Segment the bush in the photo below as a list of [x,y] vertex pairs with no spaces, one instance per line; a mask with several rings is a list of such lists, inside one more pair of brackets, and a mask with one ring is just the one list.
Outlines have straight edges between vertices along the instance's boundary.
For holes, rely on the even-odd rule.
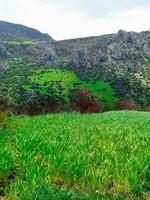
[[55,98],[51,96],[45,96],[39,95],[33,92],[31,93],[32,92],[28,93],[21,105],[16,106],[14,109],[14,113],[19,115],[21,114],[36,115],[49,113],[58,112],[63,110],[63,104],[59,99],[59,101]]
[[140,106],[136,104],[133,102],[126,100],[121,100],[117,103],[116,108],[118,110],[140,110]]
[[88,90],[78,88],[74,90],[71,96],[71,106],[74,111],[77,111],[83,113],[94,113],[101,112],[103,110],[102,106],[99,101],[94,98]]
[[6,111],[9,106],[8,107],[8,102],[7,98],[3,97],[0,97],[0,112],[2,112]]
[[143,108],[143,111],[148,112],[150,112],[150,105],[146,106]]

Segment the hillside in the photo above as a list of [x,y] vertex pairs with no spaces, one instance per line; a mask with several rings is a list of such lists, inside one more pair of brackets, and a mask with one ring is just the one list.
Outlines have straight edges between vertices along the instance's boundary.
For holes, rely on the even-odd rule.
[[44,34],[37,30],[32,28],[27,27],[22,25],[10,23],[8,22],[0,21],[0,41],[5,41],[18,40],[23,41],[21,40],[29,41],[27,40],[39,41],[50,41],[54,40],[47,34]]
[[[149,46],[150,38],[150,32],[148,31],[139,33],[122,31],[122,30],[116,34],[106,35],[97,37],[93,37],[62,41],[58,42],[55,47],[58,56],[64,66],[70,66],[84,79],[102,79],[107,81],[111,83],[115,89],[117,95],[126,99],[130,99],[136,101],[141,104],[147,103],[148,105],[150,102],[150,95],[149,97],[150,91],[150,44]],[[147,98],[147,102],[145,101]]]
[[0,114],[0,197],[4,200],[49,200],[47,199],[56,200],[94,200],[99,199],[108,200],[123,200],[127,199],[138,200],[148,200],[150,196],[150,137],[149,133],[150,127],[150,114],[139,112],[111,112],[102,114],[81,115],[77,113],[70,113],[46,115],[35,117],[30,117],[24,116],[16,117],[8,115],[4,117]]
[[[1,38],[0,49],[0,77],[2,81],[0,88],[0,93],[4,96],[9,96],[10,99],[14,99],[14,85],[18,85],[15,91],[19,90],[21,84],[25,84],[27,76],[32,75],[34,70],[55,68],[64,69],[75,72],[75,73],[82,81],[94,81],[101,80],[109,83],[114,90],[116,95],[119,99],[123,99],[136,102],[142,106],[150,105],[150,31],[140,32],[142,33],[128,32],[121,30],[116,34],[105,35],[101,36],[59,41],[50,40],[51,42],[40,42],[47,39],[43,39],[43,35],[38,36],[34,35],[27,27],[27,31],[33,36],[27,39],[33,39],[30,41],[24,41],[24,37],[19,39],[20,41],[16,41],[18,37],[17,32],[13,31],[13,40],[4,42]],[[6,23],[8,30],[11,30],[14,25]],[[24,34],[24,29],[20,29],[21,35]],[[2,30],[0,35],[2,35],[4,31]],[[37,40],[41,41],[37,42]]]

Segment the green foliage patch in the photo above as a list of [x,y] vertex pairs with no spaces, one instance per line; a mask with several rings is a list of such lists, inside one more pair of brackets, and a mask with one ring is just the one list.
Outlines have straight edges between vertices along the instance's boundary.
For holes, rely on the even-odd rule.
[[86,89],[90,91],[91,91],[92,95],[96,98],[101,101],[104,106],[109,109],[113,107],[113,106],[117,100],[117,98],[115,96],[114,90],[112,88],[109,84],[110,83],[105,82],[101,80],[97,81],[93,81],[83,82],[82,83],[80,87],[84,89]]
[[4,59],[4,63],[5,69],[2,68],[0,72],[0,77],[1,81],[0,88],[0,100],[7,102],[8,105],[15,105],[19,103],[20,95],[21,92],[23,92],[22,87],[23,85],[27,83],[27,77],[31,74],[30,70],[32,67],[32,69],[36,68],[34,65],[34,63],[24,58],[20,57],[15,57],[11,58],[6,61]]
[[42,95],[47,95],[54,96],[58,98],[63,99],[65,102],[69,102],[71,91],[72,91],[76,88],[78,88],[85,89],[90,91],[93,97],[97,98],[104,106],[106,108],[111,109],[114,104],[117,100],[117,99],[113,90],[109,84],[108,83],[101,80],[92,82],[93,81],[81,81],[78,77],[74,72],[57,69],[51,69],[47,70],[37,70],[35,74],[28,77],[29,80],[29,84],[23,86],[23,88],[27,91],[34,91],[39,93]]
[[[39,94],[45,95],[49,94],[49,95],[57,97],[66,101],[67,103],[70,94],[70,90],[74,89],[76,86],[80,84],[80,79],[72,72],[56,69],[52,69],[48,70],[37,70],[35,75],[29,76],[31,86],[30,90],[31,89],[35,91],[41,93]],[[24,87],[28,87],[28,91],[29,89],[29,85]]]

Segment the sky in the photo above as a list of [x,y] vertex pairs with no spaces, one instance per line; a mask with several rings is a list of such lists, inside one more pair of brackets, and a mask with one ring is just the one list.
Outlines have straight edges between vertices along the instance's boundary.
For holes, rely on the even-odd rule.
[[117,31],[121,29],[128,31],[135,31],[139,32],[141,31],[150,30],[150,0],[0,0],[0,20],[5,21],[22,24],[31,27],[38,29],[42,32],[47,33],[55,39],[59,40],[82,37],[100,35],[119,32]]

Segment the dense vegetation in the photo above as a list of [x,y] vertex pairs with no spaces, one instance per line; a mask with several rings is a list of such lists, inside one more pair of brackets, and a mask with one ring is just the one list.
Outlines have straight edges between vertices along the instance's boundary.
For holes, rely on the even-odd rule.
[[31,76],[29,76],[29,85],[24,86],[24,88],[28,91],[32,90],[38,92],[42,95],[50,95],[60,98],[58,99],[62,99],[67,102],[68,102],[70,97],[70,92],[76,88],[79,88],[89,90],[94,97],[98,99],[104,103],[105,107],[112,108],[112,107],[116,101],[115,95],[113,90],[109,85],[109,84],[103,81],[89,81],[85,82],[80,80],[75,73],[71,72],[72,71],[67,71],[56,69],[52,69],[50,70],[37,70],[35,75]]
[[[0,88],[0,104],[5,103],[7,107],[15,107],[21,104],[25,105],[29,99],[30,94],[27,94],[27,90],[34,91],[39,95],[43,97],[47,98],[47,94],[56,97],[60,97],[59,101],[63,101],[68,102],[69,96],[72,90],[80,86],[81,89],[91,91],[92,95],[100,100],[100,102],[104,110],[112,109],[115,104],[116,100],[122,97],[121,100],[127,100],[133,102],[133,103],[137,101],[138,105],[149,106],[150,94],[149,89],[148,80],[142,84],[133,76],[126,71],[126,74],[124,71],[120,72],[121,69],[117,69],[112,68],[112,71],[108,72],[103,69],[105,72],[105,76],[100,70],[97,72],[92,70],[88,75],[86,71],[79,70],[81,71],[76,73],[67,70],[65,75],[64,71],[61,67],[54,69],[52,65],[47,65],[43,67],[39,71],[39,68],[33,60],[25,57],[14,57],[6,60],[2,59],[0,62],[3,66],[0,72],[1,83]],[[143,64],[146,66],[149,64],[145,61]],[[132,94],[127,92],[132,89]],[[65,81],[68,81],[68,86],[66,85]],[[13,44],[14,47],[18,44]],[[81,77],[86,75],[86,78]],[[62,89],[65,88],[65,90]],[[29,100],[32,101],[32,99]]]
[[[7,105],[6,107],[14,108],[19,106],[23,108],[27,106],[31,108],[34,103],[35,105],[35,110],[39,109],[39,113],[41,113],[43,103],[48,108],[51,103],[49,102],[55,101],[69,109],[71,108],[70,101],[72,94],[75,90],[79,88],[82,90],[86,90],[92,98],[98,101],[105,110],[113,108],[117,100],[114,92],[110,85],[106,82],[100,80],[96,81],[81,81],[77,75],[73,72],[64,70],[51,68],[52,69],[43,69],[37,70],[36,66],[32,67],[32,70],[26,70],[25,60],[17,58],[14,58],[9,61],[10,66],[2,76],[2,84],[0,88],[1,90],[1,102]],[[8,78],[8,74],[12,75]],[[30,64],[29,63],[28,67],[32,66]],[[56,104],[55,107],[59,107]],[[39,106],[41,106],[41,111],[39,107]],[[60,110],[62,110],[62,106]]]
[[149,133],[150,129],[150,113],[128,112],[110,112],[102,114],[82,115],[76,113],[68,114],[57,114],[34,117],[29,117],[25,116],[15,117],[1,113],[0,122],[0,195],[3,200],[45,200],[49,199],[54,200],[81,199],[79,200],[112,199],[120,200],[129,199],[136,200],[144,199],[148,200],[150,196],[150,137]]

